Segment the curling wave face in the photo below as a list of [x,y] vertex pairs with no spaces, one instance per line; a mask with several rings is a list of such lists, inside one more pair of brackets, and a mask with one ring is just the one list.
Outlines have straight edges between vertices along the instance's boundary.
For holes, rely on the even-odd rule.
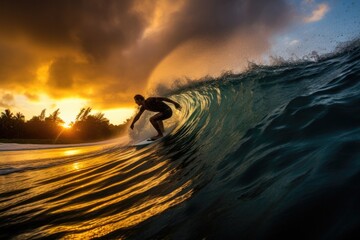
[[[116,143],[87,147],[73,147],[67,155],[56,154],[44,155],[44,150],[2,152],[0,163],[0,238],[63,238],[92,238],[96,237],[142,239],[237,239],[308,238],[341,239],[351,236],[360,237],[360,219],[359,214],[360,188],[360,49],[356,44],[351,48],[315,62],[290,63],[279,66],[259,66],[241,74],[228,74],[216,79],[190,84],[171,93],[170,96],[184,107],[181,112],[174,110],[174,117],[166,125],[176,125],[172,133],[159,142],[143,147],[133,147]],[[139,127],[150,128],[145,117]],[[56,151],[69,151],[65,148]]]

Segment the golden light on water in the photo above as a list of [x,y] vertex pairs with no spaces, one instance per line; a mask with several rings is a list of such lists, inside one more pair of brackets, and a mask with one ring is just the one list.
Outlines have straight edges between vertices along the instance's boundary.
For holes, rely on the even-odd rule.
[[[137,202],[128,206],[123,209],[119,209],[111,214],[106,216],[101,216],[74,225],[66,226],[67,225],[58,226],[48,229],[49,232],[72,232],[76,229],[74,233],[67,235],[66,238],[75,239],[90,239],[96,237],[102,237],[118,229],[123,229],[134,226],[154,216],[158,215],[172,207],[182,203],[192,196],[194,190],[191,188],[192,180],[187,181],[181,185],[176,186],[170,191],[165,194],[155,194],[151,197],[145,199],[141,199],[142,195],[147,192],[156,189],[169,180],[172,174],[171,171],[163,172],[159,175],[154,175],[148,178],[144,177],[164,167],[168,162],[164,161],[157,164],[128,178],[123,179],[98,189],[90,191],[84,191],[81,195],[94,194],[102,195],[106,190],[117,189],[122,185],[127,186],[120,190],[111,194],[106,194],[99,199],[92,199],[67,206],[66,208],[58,209],[52,212],[53,214],[60,213],[64,214],[83,209],[89,214],[95,213],[114,205],[119,205],[119,202],[126,202],[130,199],[135,199],[139,198]],[[96,180],[83,183],[80,188],[85,189],[97,182],[101,182],[110,177],[107,175],[95,178]],[[81,162],[75,162],[71,164],[72,170],[78,170],[83,168]],[[123,168],[142,159],[134,158],[124,163]],[[132,182],[135,180],[143,177],[142,181],[136,183],[128,186],[128,182]],[[96,162],[104,160],[102,158],[94,159]]]
[[76,149],[73,149],[64,151],[63,154],[65,156],[70,156],[79,154],[83,152],[80,148]]
[[79,170],[81,168],[81,164],[77,162],[73,163],[73,166],[74,170]]
[[[117,229],[123,229],[137,225],[142,222],[165,211],[170,208],[175,206],[183,202],[192,196],[193,192],[192,189],[186,192],[181,193],[184,189],[191,185],[191,181],[187,181],[184,185],[178,187],[178,188],[164,196],[154,198],[129,208],[114,215],[91,220],[91,221],[79,225],[74,228],[74,226],[67,227],[65,226],[60,226],[51,230],[52,232],[71,231],[75,229],[82,233],[76,234],[70,234],[65,238],[74,239],[90,239],[96,237],[101,237]],[[134,193],[129,193],[121,198],[130,198]],[[107,203],[106,205],[111,205],[111,203]]]

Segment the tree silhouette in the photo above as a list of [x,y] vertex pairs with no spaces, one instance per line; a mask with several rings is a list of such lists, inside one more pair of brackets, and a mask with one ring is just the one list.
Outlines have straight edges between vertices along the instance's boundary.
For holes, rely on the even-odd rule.
[[86,120],[92,110],[92,108],[90,107],[86,108],[82,108],[76,118],[76,121],[82,121]]
[[94,115],[90,115],[91,109],[92,111],[91,107],[87,107],[89,108],[85,108],[81,109],[81,110],[77,116],[77,120],[74,124],[73,127],[77,134],[80,139],[85,140],[83,139],[88,139],[93,140],[106,138],[106,136],[110,136],[112,131],[110,128],[109,121],[104,115],[103,113],[98,113]]
[[15,119],[16,120],[21,122],[25,122],[25,117],[22,113],[18,112],[17,114],[16,112]]
[[60,113],[60,109],[57,109],[57,110],[53,112],[53,113],[48,116],[50,117],[45,118],[45,121],[51,121],[57,124],[62,124],[65,122],[59,117]]
[[81,118],[85,110],[85,108],[82,108],[76,118],[76,121],[81,120]]
[[15,122],[13,118],[14,115],[13,114],[9,109],[6,109],[5,111],[1,113],[0,123],[0,127],[1,131],[0,132],[0,136],[4,138],[11,138],[15,135],[15,131],[16,132],[14,128]]
[[25,117],[22,113],[18,112],[18,114],[17,112],[13,118],[14,120],[14,128],[16,132],[16,133],[15,137],[18,138],[22,137],[22,133],[24,132],[25,128]]
[[1,114],[0,121],[0,139],[44,139],[49,141],[47,142],[52,142],[55,140],[59,140],[65,142],[71,142],[75,141],[80,142],[96,140],[112,137],[119,134],[124,131],[126,124],[115,126],[109,123],[109,121],[103,113],[90,114],[92,110],[91,106],[86,108],[82,108],[77,116],[75,121],[72,125],[72,128],[67,130],[61,126],[64,122],[60,117],[60,109],[56,110],[47,117],[46,116],[46,108],[41,111],[40,115],[34,116],[28,121],[25,121],[25,118],[23,114],[19,112],[14,115],[9,109],[5,109]]
[[8,109],[5,110],[5,111],[1,113],[1,118],[9,121],[13,118],[13,113]]
[[38,117],[40,118],[38,119],[42,121],[46,119],[45,118],[46,109],[43,109],[41,113]]

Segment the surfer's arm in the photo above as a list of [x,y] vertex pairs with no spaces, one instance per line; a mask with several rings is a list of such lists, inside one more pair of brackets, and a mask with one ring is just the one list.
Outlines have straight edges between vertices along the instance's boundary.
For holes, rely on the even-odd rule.
[[134,125],[138,120],[142,114],[145,110],[145,108],[141,107],[140,110],[134,118],[134,119],[130,127],[132,130],[134,127]]
[[157,98],[162,101],[168,102],[174,104],[175,108],[179,110],[181,110],[181,108],[180,104],[168,98],[161,97]]

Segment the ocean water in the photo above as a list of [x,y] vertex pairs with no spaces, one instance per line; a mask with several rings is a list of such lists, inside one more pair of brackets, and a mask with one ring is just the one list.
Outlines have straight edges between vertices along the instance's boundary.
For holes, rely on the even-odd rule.
[[216,79],[192,83],[172,91],[168,96],[182,104],[182,111],[174,110],[174,117],[165,123],[166,127],[175,129],[160,142],[142,147],[132,147],[132,141],[153,133],[145,117],[140,121],[130,136],[90,145],[63,146],[55,148],[51,146],[0,144],[0,239],[7,239],[189,239],[359,239],[360,235],[360,47],[356,42],[342,50],[314,61],[304,61],[273,66],[256,66],[242,74],[226,74]]

